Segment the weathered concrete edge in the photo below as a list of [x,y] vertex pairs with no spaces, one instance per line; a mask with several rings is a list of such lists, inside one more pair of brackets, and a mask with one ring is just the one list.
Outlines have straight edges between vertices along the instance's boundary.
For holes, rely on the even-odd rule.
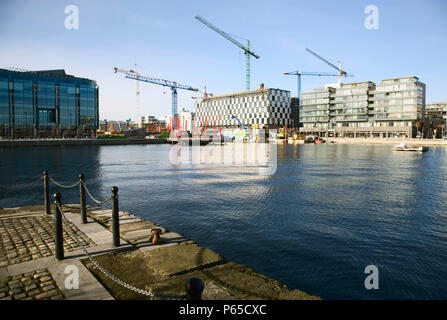
[[[25,262],[18,264],[0,268],[0,278],[41,268],[48,268],[49,272],[53,274],[54,279],[60,289],[68,299],[79,300],[83,300],[90,299],[95,300],[114,299],[104,286],[90,271],[81,261],[88,257],[78,258],[83,254],[83,250],[79,249],[66,254],[66,259],[57,262],[53,256]],[[119,248],[110,248],[111,238],[112,234],[108,227],[102,222],[96,220],[93,216],[89,215],[89,223],[85,225],[81,224],[79,212],[79,208],[71,207],[70,213],[66,212],[67,218],[90,237],[92,233],[86,229],[99,228],[108,234],[98,238],[91,239],[98,245],[88,250],[93,256],[116,252],[142,248],[143,247],[128,243],[121,237],[124,242]],[[73,265],[77,266],[80,272],[81,280],[84,284],[83,288],[87,290],[75,291],[71,291],[65,288],[65,281],[67,274],[65,274],[65,268],[69,265]],[[179,235],[186,240],[180,242],[188,243],[193,242],[199,247],[209,250],[222,257],[223,260],[216,263],[212,263],[208,265],[203,265],[199,268],[193,268],[184,272],[180,272],[173,275],[179,275],[186,274],[190,272],[205,270],[213,266],[224,265],[232,262],[223,256],[208,248],[200,246],[186,237]],[[288,290],[293,291],[298,291],[310,297],[321,299],[320,297],[310,294],[299,289],[290,289],[283,283],[275,279],[255,271],[248,266],[239,263],[233,262],[234,263],[248,269],[255,276],[271,280],[279,284]],[[151,249],[162,249],[167,246],[174,245],[179,245],[179,243],[166,243],[168,244],[153,245]],[[120,215],[124,213],[159,226],[154,222],[135,215],[127,211],[120,211]],[[88,211],[100,208],[97,207],[89,207]],[[102,242],[104,236],[107,238],[106,244]],[[5,217],[10,214],[4,213],[0,216]],[[229,288],[221,287],[225,289]]]
[[[204,265],[194,268],[180,272],[172,274],[172,276],[176,276],[186,274],[192,272],[198,271],[205,270],[212,267],[226,264],[232,262],[224,256],[208,248],[199,245],[193,240],[185,237],[179,234],[179,235],[186,240],[180,242],[187,243],[194,243],[200,248],[208,249],[209,250],[222,258],[222,260],[212,263]],[[305,292],[299,289],[291,289],[287,287],[287,285],[278,280],[257,272],[250,267],[236,262],[233,262],[248,269],[252,274],[261,278],[273,280],[288,290],[293,291],[298,291],[310,297],[313,297],[318,299],[322,299],[321,297]],[[120,219],[121,217],[121,213],[125,213],[134,217],[153,224],[164,229],[169,233],[167,228],[159,225],[154,221],[150,221],[144,218],[127,211],[120,211]],[[100,220],[96,220],[91,214],[89,217],[109,231],[110,226]],[[151,248],[154,249],[161,249],[166,246],[173,245],[177,245],[180,243],[168,243],[166,244],[156,245]],[[137,249],[141,249],[142,247],[138,245],[132,245]],[[97,207],[91,207],[88,209],[92,210],[97,209]],[[120,233],[120,238],[125,241],[126,241],[122,236]],[[176,233],[171,231],[170,231],[172,233]]]

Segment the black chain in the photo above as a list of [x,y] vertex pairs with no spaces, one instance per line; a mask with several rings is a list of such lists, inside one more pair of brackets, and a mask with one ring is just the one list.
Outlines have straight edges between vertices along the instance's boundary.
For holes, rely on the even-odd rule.
[[88,195],[96,204],[101,205],[105,204],[113,198],[113,195],[109,196],[109,197],[102,201],[100,201],[94,198],[92,194],[90,192],[85,184],[85,182],[82,182],[83,185]]
[[75,187],[80,184],[80,181],[79,181],[72,185],[63,185],[59,183],[52,178],[51,177],[49,178],[51,182],[52,182],[57,186],[63,188],[67,188],[67,189]]
[[57,204],[62,216],[64,222],[68,227],[68,229],[72,236],[74,238],[78,245],[83,250],[85,254],[92,263],[94,265],[104,274],[110,279],[120,285],[130,290],[146,296],[163,298],[172,299],[186,299],[186,295],[171,295],[155,293],[150,291],[138,288],[120,279],[108,271],[95,259],[91,255],[87,250],[84,245],[80,242],[76,236],[76,233],[70,225],[68,220],[63,213],[60,204]]

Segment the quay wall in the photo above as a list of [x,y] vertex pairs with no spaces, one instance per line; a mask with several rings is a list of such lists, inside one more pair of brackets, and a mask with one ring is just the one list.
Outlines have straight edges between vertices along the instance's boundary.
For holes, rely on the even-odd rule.
[[163,144],[168,143],[167,139],[163,138],[158,139],[109,139],[111,140],[105,139],[51,139],[35,140],[31,139],[27,140],[26,139],[10,140],[0,140],[0,147],[15,147],[30,146],[34,147],[39,146],[52,146],[75,145],[126,145],[149,144]]
[[417,139],[395,138],[325,138],[327,141],[340,144],[389,144],[396,145],[401,143],[405,143],[408,145],[413,145],[438,146],[436,145],[443,146],[447,146],[447,140],[441,139]]

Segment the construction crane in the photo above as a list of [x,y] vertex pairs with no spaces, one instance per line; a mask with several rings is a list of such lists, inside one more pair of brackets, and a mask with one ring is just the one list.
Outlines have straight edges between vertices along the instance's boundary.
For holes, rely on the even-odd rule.
[[209,97],[213,97],[213,93],[208,93],[207,90],[206,85],[204,88],[204,91],[199,90],[198,92],[201,94],[203,94],[203,96],[192,96],[191,98],[195,100],[196,100],[196,104],[199,99],[205,99]]
[[249,49],[249,40],[247,40],[247,46],[243,45],[228,34],[218,28],[200,16],[198,14],[195,18],[211,29],[213,30],[231,42],[243,50],[246,57],[246,91],[250,90],[250,56],[252,56],[258,59],[261,57],[259,56]]
[[335,65],[322,57],[316,53],[311,50],[307,48],[305,48],[305,50],[317,58],[324,62],[330,66],[334,68],[338,71],[338,81],[339,85],[341,82],[341,76],[347,76],[347,72],[341,69],[341,65],[339,60],[338,62],[338,66]]
[[[137,114],[137,123],[138,127],[141,127],[141,123],[140,106],[140,94],[139,85],[139,81],[136,81],[136,96]],[[137,65],[135,62],[135,73],[139,73],[137,71]]]
[[[330,73],[324,72],[309,72],[301,71],[297,70],[299,71],[287,72],[282,73],[285,75],[296,75],[297,77],[297,92],[298,104],[300,100],[301,86],[301,76],[339,76],[339,74]],[[345,75],[348,77],[352,77],[354,75]]]
[[178,82],[168,80],[155,78],[141,75],[133,70],[128,70],[120,69],[116,67],[112,67],[115,73],[119,72],[125,74],[125,78],[146,82],[171,88],[172,94],[172,128],[177,128],[177,122],[176,118],[177,112],[177,89],[180,89],[192,91],[197,91],[199,90],[190,86],[177,83]]

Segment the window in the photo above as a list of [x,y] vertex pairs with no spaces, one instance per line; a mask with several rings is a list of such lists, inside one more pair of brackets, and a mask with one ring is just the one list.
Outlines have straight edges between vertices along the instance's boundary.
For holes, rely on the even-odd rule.
[[76,89],[74,85],[70,84],[61,84],[60,87],[59,119],[61,126],[66,128],[75,127],[77,124],[76,96]]
[[55,124],[55,112],[54,110],[46,109],[42,109],[44,110],[39,110],[38,114],[39,120],[39,125],[46,126],[50,125]]
[[55,109],[55,101],[56,103],[55,94],[55,87],[54,83],[42,82],[38,82],[37,86],[38,86],[37,92],[38,102],[38,108],[41,109]]
[[94,129],[96,122],[96,116],[95,95],[95,88],[91,87],[84,86],[80,86],[80,124],[83,129]]
[[16,127],[29,127],[34,125],[34,119],[33,96],[33,87],[31,81],[21,80],[15,80],[13,84],[14,106],[14,119]]
[[9,125],[9,96],[8,83],[8,79],[6,78],[0,78],[0,126],[5,126]]

